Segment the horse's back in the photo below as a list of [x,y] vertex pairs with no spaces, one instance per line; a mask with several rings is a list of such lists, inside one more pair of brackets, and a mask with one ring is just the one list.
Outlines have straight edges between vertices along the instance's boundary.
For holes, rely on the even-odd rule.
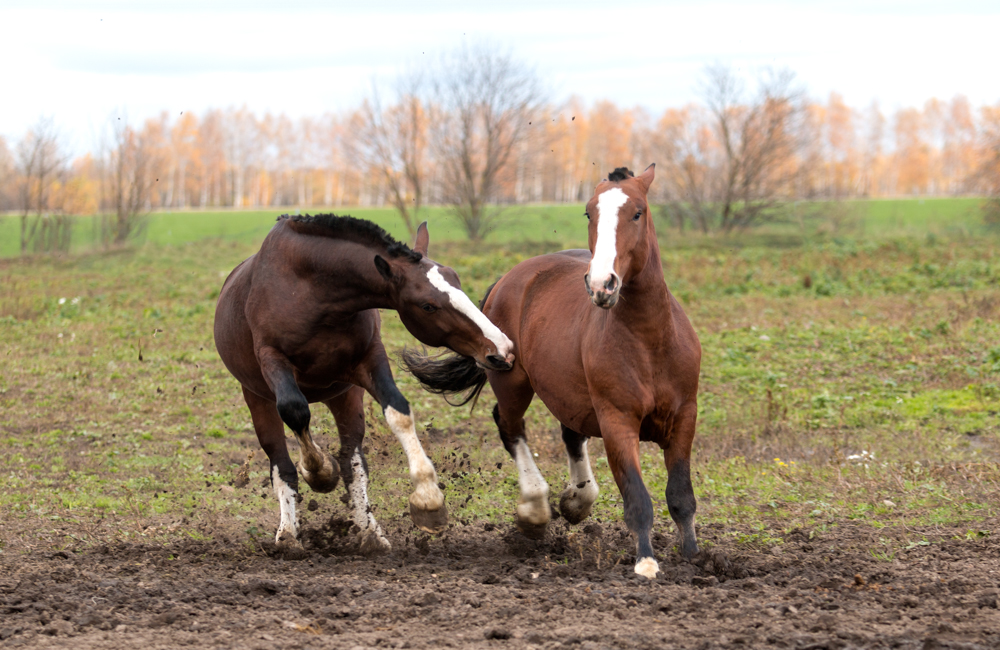
[[484,313],[506,333],[518,335],[523,327],[549,321],[549,313],[559,319],[572,317],[568,312],[578,312],[586,308],[588,300],[583,280],[590,257],[589,250],[567,250],[531,258],[518,264],[504,275],[493,288],[483,308]]

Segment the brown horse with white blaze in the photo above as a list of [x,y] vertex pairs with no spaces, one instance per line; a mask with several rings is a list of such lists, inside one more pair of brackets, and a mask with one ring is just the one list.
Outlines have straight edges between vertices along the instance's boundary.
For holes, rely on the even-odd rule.
[[[448,523],[443,492],[438,488],[436,473],[417,436],[410,406],[395,384],[380,334],[379,309],[395,309],[406,328],[420,341],[430,346],[445,346],[489,369],[510,369],[513,343],[490,322],[461,290],[456,272],[426,258],[429,240],[426,223],[419,226],[413,250],[391,238],[379,226],[363,220],[331,215],[280,217],[257,253],[238,265],[225,282],[218,301],[214,331],[218,352],[230,372],[239,380],[260,443],[271,463],[270,478],[282,512],[275,540],[280,547],[299,547],[295,512],[299,479],[285,443],[284,424],[292,430],[301,448],[299,471],[315,492],[332,492],[342,474],[364,553],[387,551],[390,547],[369,507],[367,493],[368,473],[362,445],[364,434],[363,394],[366,390],[382,406],[387,422],[406,452],[414,490],[409,499],[414,524],[430,532],[439,532]],[[324,402],[335,418],[341,444],[338,464],[316,445],[310,433],[310,403]]]
[[655,173],[652,165],[637,177],[621,167],[598,185],[585,210],[589,221],[589,250],[570,250],[537,257],[519,263],[492,287],[480,308],[512,339],[518,356],[510,372],[475,371],[475,361],[461,356],[433,359],[410,353],[403,357],[410,370],[431,391],[454,394],[468,389],[466,401],[477,395],[488,379],[498,401],[493,413],[503,443],[517,465],[521,490],[516,516],[519,528],[528,536],[541,536],[551,517],[547,487],[527,446],[523,415],[536,393],[561,424],[568,457],[570,482],[561,495],[560,510],[572,525],[588,517],[598,492],[587,454],[587,439],[603,437],[609,465],[624,501],[624,520],[637,539],[636,573],[653,579],[659,569],[649,540],[654,516],[652,502],[641,476],[639,457],[640,441],[655,441],[662,449],[669,476],[666,491],[667,508],[679,529],[681,554],[689,558],[698,552],[694,524],[696,504],[690,477],[690,455],[695,432],[701,349],[698,338],[686,315],[665,284],[658,243],[646,196]]

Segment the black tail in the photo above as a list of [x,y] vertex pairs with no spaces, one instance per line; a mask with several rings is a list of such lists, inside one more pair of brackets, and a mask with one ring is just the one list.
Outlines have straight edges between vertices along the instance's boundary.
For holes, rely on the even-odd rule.
[[457,354],[435,357],[425,356],[409,350],[404,350],[402,354],[402,362],[405,368],[418,379],[423,387],[434,394],[453,395],[468,391],[456,402],[446,399],[452,406],[461,406],[477,398],[487,382],[486,372],[477,365],[474,359]]
[[[486,371],[479,367],[473,358],[457,354],[443,355],[436,357],[422,355],[414,351],[404,350],[402,354],[402,362],[405,369],[415,376],[424,388],[433,393],[449,396],[468,391],[460,397],[461,401],[453,402],[446,397],[446,401],[453,406],[461,406],[472,401],[474,406],[487,381]],[[481,310],[496,282],[487,289],[479,305]]]

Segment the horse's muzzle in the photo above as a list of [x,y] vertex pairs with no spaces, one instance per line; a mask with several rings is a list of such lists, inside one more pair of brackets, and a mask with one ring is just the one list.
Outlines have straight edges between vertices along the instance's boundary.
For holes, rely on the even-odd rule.
[[603,309],[609,309],[615,306],[618,300],[621,284],[618,278],[617,274],[612,274],[600,289],[596,293],[591,285],[589,273],[585,275],[585,283],[588,294],[593,304]]
[[507,371],[513,368],[514,355],[510,353],[506,359],[498,355],[486,355],[486,364],[480,364],[484,369],[489,370]]

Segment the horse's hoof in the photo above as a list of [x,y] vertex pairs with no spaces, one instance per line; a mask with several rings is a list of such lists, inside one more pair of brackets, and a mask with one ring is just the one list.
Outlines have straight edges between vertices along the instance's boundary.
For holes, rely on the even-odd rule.
[[581,500],[578,493],[571,488],[564,491],[561,496],[559,506],[560,511],[569,524],[574,525],[579,523],[591,515],[592,502],[587,504]]
[[695,557],[699,552],[698,546],[695,540],[682,540],[680,547],[681,554],[685,559],[689,560]]
[[308,554],[303,547],[300,541],[294,535],[291,531],[286,530],[278,533],[275,544],[277,553],[285,560],[301,560],[306,558]]
[[519,502],[515,512],[515,520],[518,528],[527,538],[538,540],[543,538],[548,524],[551,520],[553,515],[551,506],[546,499],[533,499]]
[[376,531],[369,529],[359,534],[360,541],[359,550],[362,555],[369,556],[376,556],[385,554],[391,551],[391,543]]
[[547,521],[543,523],[533,523],[516,517],[516,525],[519,531],[526,537],[533,540],[540,540],[544,538],[548,523]]
[[339,467],[332,462],[330,458],[326,457],[322,467],[318,472],[309,472],[300,461],[298,468],[302,477],[312,490],[318,493],[328,493],[334,490],[337,486],[339,482]]
[[285,529],[278,532],[275,540],[275,544],[278,549],[298,548],[302,548],[301,544],[294,533],[290,530]]
[[635,573],[651,580],[655,579],[659,569],[658,564],[654,558],[650,557],[645,557],[638,561],[634,568]]
[[447,508],[444,503],[438,510],[422,510],[418,508],[411,503],[410,508],[411,519],[416,527],[425,532],[433,534],[437,534],[443,532],[447,527],[448,523]]

